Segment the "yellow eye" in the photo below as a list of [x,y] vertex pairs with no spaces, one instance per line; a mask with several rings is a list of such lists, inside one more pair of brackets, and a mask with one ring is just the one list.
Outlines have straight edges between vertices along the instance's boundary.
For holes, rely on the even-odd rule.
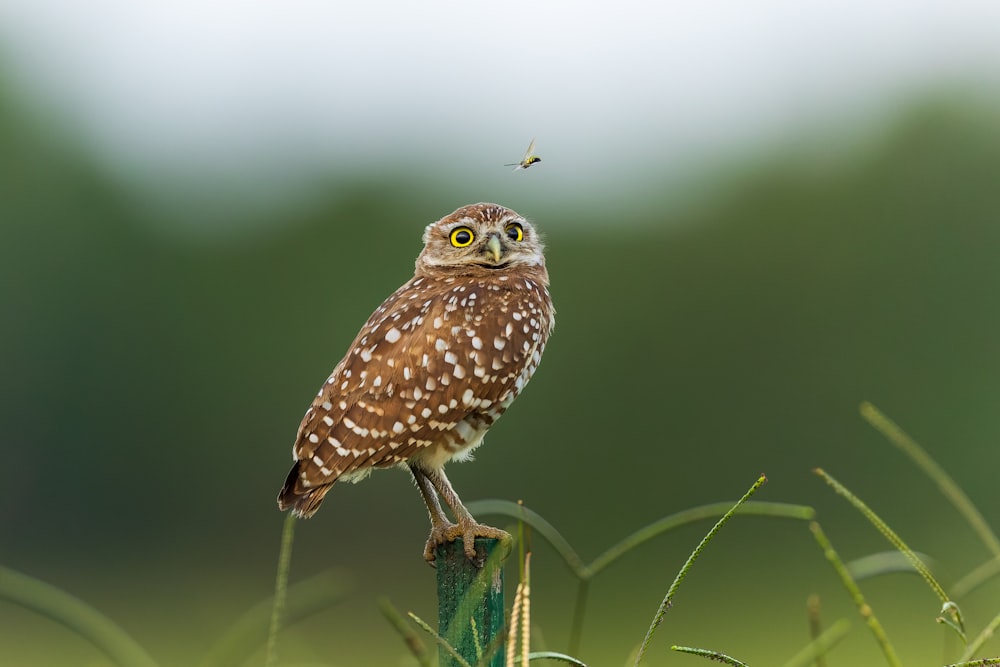
[[521,225],[517,223],[510,223],[505,227],[505,231],[509,239],[519,242],[523,240],[523,229]]
[[474,234],[472,230],[464,226],[453,229],[450,235],[450,240],[453,246],[457,248],[467,247],[474,241]]

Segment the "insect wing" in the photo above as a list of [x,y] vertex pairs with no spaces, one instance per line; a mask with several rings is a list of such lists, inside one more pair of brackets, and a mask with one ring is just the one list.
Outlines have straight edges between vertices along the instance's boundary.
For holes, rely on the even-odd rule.
[[527,149],[521,162],[521,165],[526,166],[531,164],[533,160],[532,159],[535,147],[535,139],[533,138],[529,144]]

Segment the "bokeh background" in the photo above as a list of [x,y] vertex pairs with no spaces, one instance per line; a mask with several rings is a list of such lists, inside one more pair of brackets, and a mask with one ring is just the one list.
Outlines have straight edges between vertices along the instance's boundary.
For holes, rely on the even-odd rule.
[[[164,665],[194,664],[238,615],[271,592],[282,518],[274,504],[301,414],[370,311],[411,274],[423,226],[466,203],[494,200],[524,213],[546,233],[558,323],[539,373],[472,463],[449,471],[462,497],[520,499],[554,523],[587,559],[649,521],[690,506],[737,498],[762,471],[771,479],[757,498],[811,504],[846,559],[888,548],[874,530],[809,472],[822,465],[864,497],[912,546],[937,558],[945,585],[989,556],[924,476],[857,416],[859,402],[870,399],[918,438],[996,523],[1000,378],[1000,38],[1000,4],[985,2],[683,3],[289,3],[6,0],[0,7],[0,562],[76,594],[117,621]],[[827,622],[851,617],[855,627],[830,664],[881,664],[880,654],[803,524],[747,517],[735,519],[697,563],[660,630],[647,664],[680,664],[698,659],[669,653],[673,642],[719,649],[754,664],[781,664],[807,641],[805,597],[820,593]],[[317,518],[298,526],[292,580],[335,566],[353,583],[348,600],[285,633],[282,657],[331,665],[412,665],[404,646],[376,609],[379,595],[430,620],[436,616],[433,573],[419,558],[427,528],[424,509],[406,474],[392,470],[332,492]],[[630,555],[595,580],[580,657],[593,665],[622,665],[706,524],[679,530]],[[935,598],[916,577],[893,574],[864,587],[907,666],[950,662]],[[109,659],[68,631],[23,609],[0,602],[0,665],[106,665]],[[535,540],[532,614],[548,649],[566,650],[574,582],[550,547]],[[962,603],[975,631],[997,612],[997,585]],[[543,163],[525,172],[509,171],[533,136]]]

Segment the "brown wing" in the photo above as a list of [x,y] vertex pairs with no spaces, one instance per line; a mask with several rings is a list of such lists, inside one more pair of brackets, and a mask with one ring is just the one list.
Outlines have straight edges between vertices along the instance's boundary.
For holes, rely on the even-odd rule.
[[431,466],[438,466],[466,446],[477,444],[485,431],[514,400],[535,369],[551,326],[551,307],[546,290],[533,281],[510,277],[468,280],[419,277],[402,286],[375,311],[318,394],[302,421],[294,448],[295,463],[278,498],[282,509],[294,506],[297,513],[307,517],[316,510],[330,486],[339,479],[358,480],[373,470],[423,458]]

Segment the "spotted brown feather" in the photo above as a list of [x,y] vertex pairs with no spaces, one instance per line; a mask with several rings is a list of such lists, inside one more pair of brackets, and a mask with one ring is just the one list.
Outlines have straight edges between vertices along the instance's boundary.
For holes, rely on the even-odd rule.
[[[462,522],[464,509],[441,470],[447,460],[468,458],[488,430],[518,396],[537,367],[554,322],[541,241],[531,225],[513,211],[493,204],[466,206],[427,227],[414,277],[398,289],[372,314],[307,411],[300,426],[293,450],[294,464],[279,496],[279,506],[304,517],[312,516],[335,481],[359,481],[376,468],[404,465],[411,469],[432,515],[432,541],[440,542],[448,526],[435,499],[428,497],[425,476]],[[468,227],[475,236],[469,247],[455,247],[449,236],[457,227]]]

